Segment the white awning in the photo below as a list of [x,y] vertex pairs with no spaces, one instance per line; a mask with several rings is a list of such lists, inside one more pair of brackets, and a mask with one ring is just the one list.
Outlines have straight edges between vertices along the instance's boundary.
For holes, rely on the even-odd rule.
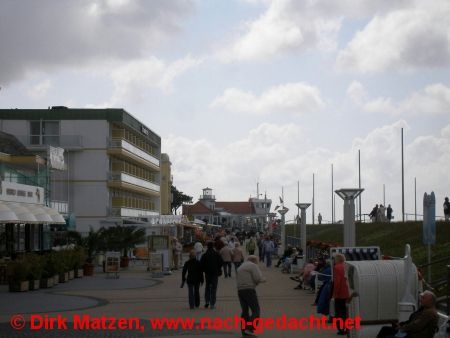
[[54,209],[38,204],[12,202],[0,201],[0,223],[15,223],[38,224],[64,224],[66,223],[63,217]]

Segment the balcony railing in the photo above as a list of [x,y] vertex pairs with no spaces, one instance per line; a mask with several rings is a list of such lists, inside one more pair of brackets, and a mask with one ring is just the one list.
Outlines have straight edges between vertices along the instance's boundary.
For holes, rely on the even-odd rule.
[[110,148],[120,148],[124,149],[137,156],[153,164],[158,167],[160,166],[160,161],[155,157],[149,153],[146,152],[135,146],[129,142],[123,139],[112,139],[114,140],[110,140],[109,144]]
[[123,208],[111,208],[110,211],[110,216],[115,217],[135,217],[150,216],[159,215],[159,211],[145,210],[141,209],[125,208],[121,207]]
[[61,147],[66,149],[71,148],[82,148],[82,135],[16,135],[20,142],[24,144],[26,147],[35,148],[44,148],[51,145],[52,146]]
[[68,213],[68,202],[64,201],[57,201],[54,200],[50,201],[50,207],[57,210],[59,213],[66,214]]
[[113,181],[119,181],[131,184],[140,187],[144,188],[158,192],[160,191],[160,186],[152,182],[147,181],[142,179],[125,173],[119,172],[113,172],[109,174],[109,179]]

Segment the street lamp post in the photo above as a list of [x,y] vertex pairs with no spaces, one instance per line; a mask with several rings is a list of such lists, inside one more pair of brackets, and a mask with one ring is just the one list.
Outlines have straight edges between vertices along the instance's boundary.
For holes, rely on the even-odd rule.
[[355,205],[354,201],[365,189],[355,188],[345,189],[340,189],[335,191],[336,194],[344,200],[343,213],[344,211],[344,247],[353,247],[356,245],[355,230]]
[[282,252],[284,252],[286,248],[286,238],[285,219],[285,215],[289,210],[288,208],[284,207],[282,209],[278,210],[278,212],[281,216],[281,244]]
[[301,235],[301,248],[303,251],[303,257],[306,257],[306,242],[307,244],[306,237],[306,209],[312,204],[310,203],[296,203],[296,205],[301,211],[301,227],[300,231]]

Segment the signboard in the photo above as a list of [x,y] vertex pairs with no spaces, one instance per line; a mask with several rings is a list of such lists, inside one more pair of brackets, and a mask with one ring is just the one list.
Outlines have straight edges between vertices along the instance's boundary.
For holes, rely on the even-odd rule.
[[423,204],[423,241],[424,245],[434,245],[436,241],[436,233],[435,210],[435,195],[433,191],[429,196],[426,192],[424,195]]
[[48,164],[49,168],[59,170],[66,170],[66,167],[64,159],[64,149],[59,147],[55,147],[49,146],[48,151]]
[[15,202],[27,203],[40,204],[44,204],[44,189],[40,187],[12,182],[4,181],[0,181],[0,198],[2,201]]
[[169,236],[161,235],[151,235],[153,236],[149,236],[149,243],[148,241],[149,247],[149,251],[169,250]]
[[106,252],[105,257],[105,273],[106,271],[108,277],[110,273],[114,275],[114,277],[118,278],[118,274],[120,269],[120,252]]

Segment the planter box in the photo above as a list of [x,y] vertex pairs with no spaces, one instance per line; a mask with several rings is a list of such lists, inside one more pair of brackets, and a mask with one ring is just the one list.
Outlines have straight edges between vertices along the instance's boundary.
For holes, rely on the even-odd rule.
[[40,288],[49,288],[53,287],[54,283],[54,278],[44,278],[40,280]]
[[83,268],[83,275],[86,276],[93,276],[94,272],[94,265],[91,263],[86,263]]
[[75,270],[75,278],[82,278],[83,276],[83,269],[79,269]]
[[59,275],[55,275],[53,279],[54,281],[53,280],[53,285],[55,285],[59,284]]
[[69,273],[67,272],[63,273],[60,273],[59,276],[59,283],[64,283],[68,282],[69,278]]
[[68,279],[71,280],[75,278],[74,275],[75,277],[75,271],[74,270],[70,270],[69,272],[69,276]]
[[28,291],[29,289],[29,282],[27,281],[24,281],[20,282],[10,282],[9,285],[9,291],[12,292],[21,292]]
[[30,280],[29,283],[29,290],[38,290],[40,287],[40,280]]

